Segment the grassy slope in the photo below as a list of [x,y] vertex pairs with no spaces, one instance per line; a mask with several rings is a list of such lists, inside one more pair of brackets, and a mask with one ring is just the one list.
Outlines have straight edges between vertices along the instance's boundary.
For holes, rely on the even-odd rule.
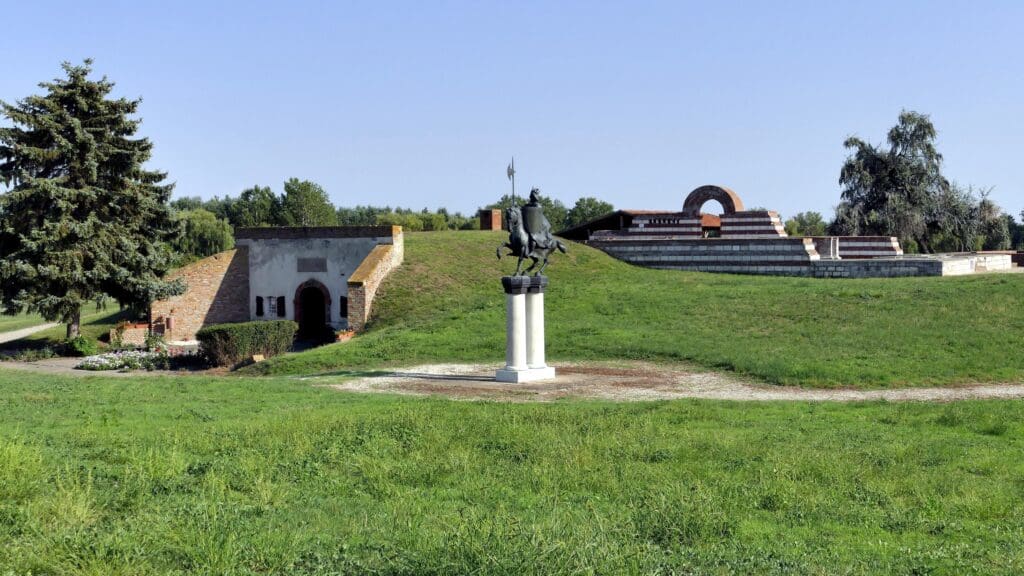
[[856,404],[732,403],[697,401],[626,404],[564,402],[538,405],[457,402],[337,393],[294,380],[188,377],[127,379],[46,377],[0,370],[0,574],[147,574],[151,573],[274,574],[836,573],[1012,574],[1024,564],[1024,401],[965,402],[953,404]]
[[[882,386],[945,384],[976,381],[1018,381],[1024,379],[1024,275],[990,275],[961,278],[827,280],[704,274],[651,270],[630,266],[584,246],[573,244],[568,257],[557,254],[550,269],[551,284],[547,297],[548,356],[555,360],[602,359],[650,359],[690,361],[709,367],[729,369],[777,383],[817,386]],[[498,278],[510,270],[510,261],[496,262],[493,250],[504,237],[498,231],[406,234],[406,264],[386,281],[378,296],[371,331],[353,341],[271,360],[251,370],[275,374],[302,373],[442,361],[484,361],[500,364],[504,357],[504,301]]]
[[19,314],[12,316],[4,315],[0,315],[0,333],[14,331],[46,323],[42,317],[36,314]]
[[[130,312],[124,310],[118,310],[116,305],[101,309],[87,308],[82,312],[80,331],[83,336],[97,341],[110,333],[109,332],[118,322],[127,318]],[[65,341],[66,333],[66,325],[61,324],[55,327],[35,333],[24,338],[2,345],[6,349],[19,349],[42,348],[48,346],[56,346]]]

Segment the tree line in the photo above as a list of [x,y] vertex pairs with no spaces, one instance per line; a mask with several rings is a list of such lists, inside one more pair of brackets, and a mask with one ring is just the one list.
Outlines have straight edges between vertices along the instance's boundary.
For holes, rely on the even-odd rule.
[[840,171],[841,198],[831,222],[826,222],[819,212],[800,213],[785,222],[786,230],[792,235],[868,235],[897,236],[906,253],[930,253],[1024,248],[1024,211],[1019,223],[989,198],[989,190],[981,190],[950,181],[942,173],[943,156],[936,149],[937,130],[927,115],[904,110],[887,136],[885,145],[874,145],[856,137],[849,137],[843,144],[850,152]]
[[[114,84],[106,78],[91,80],[91,59],[80,65],[62,64],[65,76],[39,85],[44,91],[11,104],[0,100],[0,110],[12,125],[0,127],[0,198],[0,313],[35,312],[48,320],[66,323],[68,339],[78,336],[81,307],[111,298],[141,311],[152,302],[184,291],[182,282],[165,280],[166,273],[184,260],[208,255],[233,246],[235,227],[397,224],[408,230],[460,230],[478,227],[478,218],[446,210],[419,210],[375,206],[335,207],[322,187],[308,180],[288,179],[279,195],[266,186],[254,186],[233,197],[171,199],[173,185],[166,182],[167,173],[144,168],[152,153],[152,143],[137,133],[141,120],[135,117],[141,100],[109,97]],[[949,182],[941,173],[942,157],[935,149],[936,130],[926,115],[904,111],[887,138],[887,145],[876,146],[852,137],[843,144],[851,151],[840,172],[841,200],[830,223],[814,212],[798,214],[785,223],[792,234],[890,235],[899,237],[908,252],[1001,249],[1024,245],[1024,228],[988,198],[987,192]],[[569,209],[559,200],[544,196],[541,201],[554,230],[570,228],[613,211],[612,205],[591,197],[581,198]],[[523,201],[506,195],[485,207],[504,209]]]
[[[233,230],[242,227],[285,226],[349,226],[398,225],[407,231],[475,230],[480,228],[478,214],[468,216],[444,208],[415,210],[401,207],[358,205],[354,207],[334,207],[324,189],[314,182],[292,178],[284,183],[282,194],[275,194],[270,187],[254,186],[243,191],[237,196],[214,197],[207,200],[192,196],[175,199],[170,204],[179,233],[172,244],[180,264],[229,249],[234,245]],[[556,231],[572,227],[613,211],[612,205],[592,197],[580,198],[570,210],[560,200],[542,197],[541,201],[547,217]],[[496,202],[486,205],[485,209],[503,209],[512,206],[513,198],[506,194]],[[514,201],[520,206],[525,200],[521,196]]]

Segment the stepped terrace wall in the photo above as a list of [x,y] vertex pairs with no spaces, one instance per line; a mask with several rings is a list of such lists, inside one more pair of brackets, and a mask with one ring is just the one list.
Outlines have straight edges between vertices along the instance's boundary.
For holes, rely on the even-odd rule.
[[823,246],[830,241],[838,240],[838,256],[843,259],[858,259],[902,256],[903,252],[896,237],[880,236],[826,236],[822,237],[809,237],[815,244],[817,250],[822,254],[829,251]]
[[821,260],[811,240],[803,238],[722,239],[646,238],[630,235],[606,235],[593,236],[589,244],[621,260],[637,265],[654,268],[708,272],[720,272],[750,274],[804,276],[811,275],[811,262]]
[[589,244],[621,260],[644,267],[690,271],[831,278],[861,278],[927,276],[948,276],[1009,270],[1012,266],[1011,254],[964,254],[842,259],[822,259],[811,238],[770,238],[743,240],[727,239],[652,238],[633,235],[607,234],[594,235]]

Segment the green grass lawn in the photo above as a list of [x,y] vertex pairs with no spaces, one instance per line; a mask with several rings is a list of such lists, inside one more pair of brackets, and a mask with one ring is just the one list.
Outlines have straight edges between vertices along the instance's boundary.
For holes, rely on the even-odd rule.
[[[104,308],[96,309],[90,306],[82,311],[80,331],[83,336],[96,340],[104,339],[109,335],[109,331],[119,322],[128,318],[130,314],[128,310],[119,310],[116,305],[109,305]],[[25,349],[36,349],[46,347],[55,347],[66,340],[66,326],[62,324],[36,333],[9,343],[3,344],[0,348],[12,350]]]
[[666,574],[679,573],[1020,574],[1024,561],[1024,401],[979,401],[948,404],[840,404],[707,402],[503,404],[339,393],[283,378],[60,378],[0,370],[0,574]]
[[12,316],[4,315],[0,315],[0,333],[14,331],[47,323],[41,316],[34,314],[18,314]]
[[[865,279],[810,279],[707,274],[651,270],[628,265],[582,245],[571,244],[569,256],[555,255],[549,271],[551,283],[547,296],[548,357],[554,360],[639,359],[685,361],[711,368],[731,370],[775,383],[822,387],[888,387],[1024,380],[1024,274],[999,274],[954,278]],[[504,297],[498,278],[514,269],[513,261],[496,262],[494,251],[505,236],[499,232],[406,233],[406,263],[386,281],[378,295],[370,331],[352,341],[274,359],[249,369],[249,373],[292,374],[419,363],[483,361],[500,364],[504,357]]]

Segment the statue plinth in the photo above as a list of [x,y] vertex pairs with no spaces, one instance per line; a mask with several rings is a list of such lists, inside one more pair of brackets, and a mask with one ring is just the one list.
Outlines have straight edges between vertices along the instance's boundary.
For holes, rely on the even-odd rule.
[[506,368],[497,371],[496,380],[500,382],[520,383],[553,379],[555,375],[555,369],[546,365],[545,355],[544,304],[544,291],[549,282],[547,276],[506,276],[501,279],[506,296],[507,319],[506,324],[507,343],[506,348]]

